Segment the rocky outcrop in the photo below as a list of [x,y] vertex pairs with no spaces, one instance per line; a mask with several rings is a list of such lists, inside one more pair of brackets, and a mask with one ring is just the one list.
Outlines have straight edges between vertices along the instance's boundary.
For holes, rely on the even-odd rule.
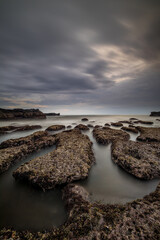
[[160,111],[158,112],[151,112],[150,116],[160,116]]
[[137,120],[139,119],[133,117],[129,119],[130,121]]
[[25,131],[38,129],[43,128],[39,125],[27,125],[23,126],[8,126],[0,127],[0,134],[5,134],[10,132]]
[[143,124],[152,125],[154,123],[152,121],[148,121],[138,120],[133,122],[136,124]]
[[109,127],[111,125],[109,123],[105,123],[105,126]]
[[137,138],[137,140],[147,142],[160,142],[160,128],[153,128],[139,127],[135,127],[140,131],[140,135]]
[[108,144],[114,142],[116,140],[129,140],[129,134],[121,130],[112,129],[108,127],[104,127],[102,128],[94,128],[93,132],[93,136],[95,137],[97,142],[101,144]]
[[83,135],[79,130],[74,129],[57,134],[55,137],[57,144],[57,149],[49,153],[37,158],[33,159],[19,167],[12,175],[17,179],[26,180],[32,184],[41,188],[44,190],[53,188],[57,185],[59,185],[77,180],[86,178],[88,176],[89,170],[94,161],[94,156],[92,150],[92,143],[87,136]]
[[39,132],[34,133],[26,137],[16,139],[12,139],[5,141],[0,144],[0,173],[4,172],[5,171],[16,162],[21,160],[24,157],[35,151],[37,151],[46,147],[47,147],[51,146],[55,144],[55,139],[53,136],[49,136],[47,132],[43,131],[39,131]]
[[88,118],[82,118],[81,121],[88,121]]
[[92,124],[88,124],[87,127],[92,128],[93,128],[93,125]]
[[125,131],[134,133],[138,133],[138,130],[136,128],[132,127],[122,127],[121,129]]
[[85,125],[81,124],[80,124],[76,126],[75,129],[83,130],[87,131],[85,130],[89,130],[89,127]]
[[116,127],[120,127],[124,125],[120,122],[112,122],[111,125]]
[[41,119],[45,119],[46,117],[44,113],[43,113],[38,109],[11,109],[13,110],[9,109],[2,109],[1,107],[0,112],[0,120],[5,120],[18,119],[29,118],[38,119],[36,118]]
[[89,195],[83,187],[69,183],[63,190],[63,199],[65,200],[68,213],[68,218],[66,222],[58,228],[54,228],[49,231],[41,232],[17,231],[4,228],[0,231],[1,239],[15,239],[38,240],[42,239],[47,240],[51,239],[64,240],[91,240],[95,239],[99,240],[103,239],[114,240],[120,239],[128,240],[128,239],[132,240],[145,239],[150,240],[152,239],[159,240],[160,232],[160,206],[159,202],[160,196],[160,183],[154,192],[146,196],[142,199],[139,199],[123,205],[113,204],[115,205],[105,204],[91,203],[89,199]]
[[118,165],[124,169],[124,170],[138,178],[145,179],[151,179],[155,178],[160,177],[160,158],[159,160],[160,152],[160,144],[158,143],[153,144],[143,143],[131,141],[117,141],[113,143],[111,147],[112,151],[112,160]]
[[127,120],[123,120],[118,122],[123,123],[131,124],[132,122]]
[[65,126],[63,125],[53,125],[49,127],[45,130],[48,131],[56,131],[60,130],[65,129]]
[[47,116],[60,116],[60,113],[43,113]]

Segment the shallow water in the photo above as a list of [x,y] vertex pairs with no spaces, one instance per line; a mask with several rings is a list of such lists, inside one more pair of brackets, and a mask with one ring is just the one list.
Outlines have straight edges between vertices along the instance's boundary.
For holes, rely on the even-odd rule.
[[[60,189],[57,189],[45,192],[40,191],[25,183],[16,181],[12,176],[13,171],[24,162],[26,162],[33,158],[44,154],[54,149],[55,146],[31,155],[11,168],[0,176],[0,227],[9,226],[15,227],[17,229],[28,229],[37,230],[48,229],[54,226],[58,226],[64,222],[66,218],[66,213]],[[83,133],[88,135],[93,143],[93,149],[97,163],[91,167],[88,179],[76,182],[84,187],[90,192],[92,201],[100,201],[106,203],[125,203],[144,196],[145,195],[155,190],[159,180],[146,181],[140,180],[127,173],[112,162],[111,157],[110,145],[104,146],[97,144],[92,135],[92,129]],[[29,120],[21,121],[23,120],[14,121],[0,122],[0,126],[12,125],[37,124],[41,125],[43,130],[49,126],[55,124],[73,125],[72,123],[80,124],[79,123],[98,125],[103,125],[106,123],[115,122],[121,120],[127,120],[131,117],[135,117],[142,120],[154,120],[154,127],[160,126],[160,122],[156,121],[157,118],[145,116],[87,116],[90,122],[81,122],[81,118],[85,116],[55,116],[57,117],[49,117],[45,120]],[[28,135],[36,131],[17,132],[0,136],[0,142],[12,138],[16,138]],[[131,140],[135,141],[138,134],[130,134]],[[124,126],[128,126],[128,124],[124,124]],[[96,121],[92,123],[90,121]]]

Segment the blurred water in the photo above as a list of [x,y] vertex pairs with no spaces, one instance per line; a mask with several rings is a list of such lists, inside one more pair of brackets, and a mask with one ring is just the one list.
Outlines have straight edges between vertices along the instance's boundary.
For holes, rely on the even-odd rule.
[[[0,227],[9,226],[15,227],[17,229],[29,229],[36,230],[49,229],[53,226],[57,226],[63,223],[66,218],[66,213],[60,189],[57,189],[45,192],[40,191],[25,183],[16,181],[12,176],[13,171],[24,162],[53,150],[56,147],[54,146],[33,154],[32,154],[17,164],[5,173],[0,176]],[[123,203],[131,201],[138,198],[141,198],[145,195],[155,190],[159,180],[146,181],[140,180],[127,173],[112,162],[111,157],[110,145],[104,146],[97,144],[92,135],[92,129],[83,133],[88,135],[93,143],[93,149],[96,159],[96,164],[91,167],[88,179],[76,182],[84,187],[90,192],[92,201],[100,201],[106,203]],[[81,123],[86,124],[90,123],[94,125],[103,125],[106,123],[114,122],[122,120],[127,120],[131,117],[134,117],[143,120],[149,120],[154,121],[153,127],[160,127],[160,122],[155,117],[143,116],[111,116],[86,116],[90,120],[87,122],[82,122],[81,119],[83,116],[64,116],[48,117],[44,120],[35,120],[1,121],[0,126],[31,124],[29,125],[37,124],[43,127],[39,130],[44,130],[49,126],[55,124],[64,124],[65,126],[70,125],[75,126],[74,123],[78,124]],[[2,135],[0,137],[0,142],[12,138],[17,138],[29,135],[37,130],[32,131],[18,132]],[[135,141],[138,134],[130,134],[130,139]],[[128,124],[124,124],[124,126],[128,126]]]

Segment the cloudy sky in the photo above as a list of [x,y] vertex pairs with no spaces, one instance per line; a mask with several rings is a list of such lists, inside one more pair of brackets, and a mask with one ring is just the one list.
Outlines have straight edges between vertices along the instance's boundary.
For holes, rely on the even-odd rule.
[[68,0],[0,0],[0,104],[0,108],[39,108],[45,112],[59,112],[63,114],[143,114],[148,113],[152,110],[160,110],[160,0],[154,0]]

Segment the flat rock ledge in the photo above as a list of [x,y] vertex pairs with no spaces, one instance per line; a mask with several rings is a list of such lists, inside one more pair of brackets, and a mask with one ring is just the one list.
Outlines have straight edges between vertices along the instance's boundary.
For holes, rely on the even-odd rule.
[[83,124],[80,124],[76,126],[75,129],[84,130],[86,131],[89,130],[89,127]]
[[123,126],[122,122],[111,122],[111,125],[117,127],[122,127]]
[[138,133],[138,130],[136,128],[132,127],[122,127],[121,129],[125,131],[134,133]]
[[24,157],[35,151],[37,151],[46,147],[47,147],[51,146],[55,144],[55,139],[53,136],[49,136],[47,132],[43,131],[39,131],[37,132],[32,134],[26,137],[16,139],[12,139],[5,141],[0,144],[0,174],[8,170],[10,166],[12,166],[15,162],[19,161]]
[[104,145],[107,144],[114,142],[116,140],[129,140],[130,137],[129,134],[121,130],[113,129],[112,129],[108,127],[103,127],[105,128],[94,128],[93,132],[93,136],[95,137],[97,142]]
[[65,129],[65,126],[63,125],[53,125],[49,127],[45,130],[48,131],[56,131],[60,130]]
[[57,148],[53,151],[40,157],[34,159],[20,166],[13,174],[16,179],[25,180],[33,185],[41,188],[44,190],[53,189],[57,185],[68,183],[76,180],[83,179],[87,177],[91,166],[95,160],[92,150],[92,142],[90,141],[88,136],[81,134],[80,130],[75,130],[75,129],[60,133],[55,136],[57,144]]
[[43,127],[39,125],[25,125],[23,126],[8,126],[0,127],[0,134],[5,134],[10,132],[25,131],[39,129]]
[[160,205],[159,201],[160,197],[160,183],[154,192],[146,196],[142,199],[139,199],[123,205],[113,204],[115,205],[92,203],[89,200],[89,195],[83,187],[73,184],[68,184],[63,191],[63,199],[65,200],[68,213],[68,218],[66,222],[58,228],[54,228],[49,231],[41,232],[17,231],[11,229],[3,228],[0,232],[0,239],[20,239],[32,240],[39,239],[47,240],[51,239],[58,240],[101,240],[105,239],[114,240],[129,240],[148,239],[159,240],[160,238]]
[[153,143],[151,144],[139,142],[129,141],[118,141],[113,143],[111,147],[112,151],[112,160],[118,165],[124,169],[124,170],[138,178],[144,179],[149,180],[147,179],[159,178],[160,176],[160,144],[158,143]]
[[154,123],[151,121],[149,121],[137,120],[138,121],[134,121],[134,123],[139,124],[143,124],[152,125]]
[[140,131],[140,135],[137,138],[138,141],[151,142],[159,142],[160,144],[160,128],[155,128],[149,127],[151,128],[141,127],[135,127]]

